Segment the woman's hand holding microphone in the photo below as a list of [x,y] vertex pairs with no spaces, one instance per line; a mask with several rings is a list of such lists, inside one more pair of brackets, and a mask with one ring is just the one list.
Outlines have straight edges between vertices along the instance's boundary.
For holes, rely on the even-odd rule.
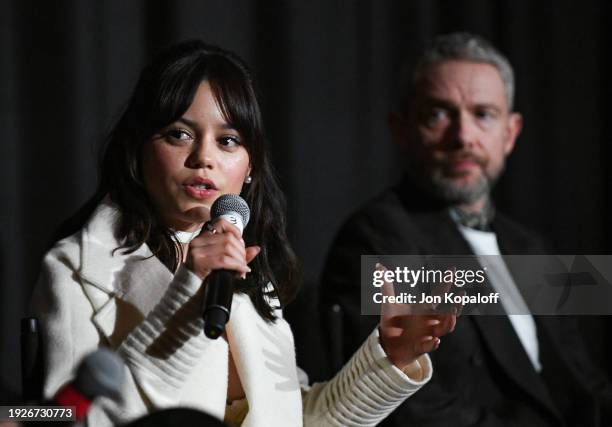
[[257,246],[245,247],[245,243],[237,227],[224,219],[219,219],[212,223],[207,223],[198,237],[194,238],[189,245],[185,262],[188,268],[196,274],[200,279],[205,280],[212,271],[222,269],[236,271],[243,280],[251,270],[248,265],[259,253],[261,248]]

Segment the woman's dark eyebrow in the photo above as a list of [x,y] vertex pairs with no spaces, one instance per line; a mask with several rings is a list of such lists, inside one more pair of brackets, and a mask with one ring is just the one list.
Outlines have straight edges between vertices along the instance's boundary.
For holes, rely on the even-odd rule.
[[[194,129],[199,131],[201,129],[200,128],[197,122],[186,118],[182,117],[178,119],[177,118],[176,122],[185,124],[186,125]],[[222,129],[229,130],[233,130],[237,131],[237,130],[233,124],[225,122],[220,126]]]
[[221,128],[228,130],[233,130],[237,131],[236,127],[233,124],[226,122],[221,125]]

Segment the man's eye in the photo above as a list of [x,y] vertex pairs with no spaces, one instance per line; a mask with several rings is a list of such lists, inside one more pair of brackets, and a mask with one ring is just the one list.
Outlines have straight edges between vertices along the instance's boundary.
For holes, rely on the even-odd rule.
[[238,137],[234,136],[224,136],[220,138],[219,143],[223,146],[232,148],[240,145],[240,141]]
[[428,125],[434,125],[442,122],[448,119],[448,113],[446,110],[438,108],[428,110],[425,115],[425,120]]
[[488,110],[477,110],[475,113],[475,117],[480,120],[490,120],[496,118],[496,116],[495,112]]

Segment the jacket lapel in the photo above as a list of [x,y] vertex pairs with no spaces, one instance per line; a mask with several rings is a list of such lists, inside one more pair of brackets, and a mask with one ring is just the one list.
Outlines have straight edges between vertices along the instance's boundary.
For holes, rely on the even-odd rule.
[[483,337],[483,341],[496,361],[497,361],[508,377],[512,379],[521,389],[556,415],[560,416],[545,386],[540,377],[535,371],[522,346],[507,316],[472,316],[471,319],[480,331]]
[[[557,417],[561,416],[550,395],[540,375],[535,371],[522,346],[507,316],[474,316],[473,320],[481,332],[488,347],[503,368],[517,383],[524,391],[542,404]],[[493,221],[493,228],[496,234],[500,251],[504,255],[518,254],[523,255],[545,253],[542,244],[503,216],[498,214]],[[521,277],[513,267],[512,263],[507,263],[508,268],[515,281],[516,285],[524,296],[533,290],[524,288]],[[539,342],[540,354],[542,351],[542,342]],[[541,328],[540,324],[536,321],[536,328]],[[525,298],[526,302],[530,301],[529,297]],[[542,331],[537,331],[539,336]]]
[[114,226],[119,212],[108,202],[104,201],[96,210],[81,234],[81,265],[78,273],[85,293],[93,307],[94,311],[92,320],[113,348],[117,348],[130,331],[139,324],[161,298],[172,278],[172,274],[151,252],[146,244],[133,253],[125,255],[122,250],[115,250],[120,244],[113,234]]

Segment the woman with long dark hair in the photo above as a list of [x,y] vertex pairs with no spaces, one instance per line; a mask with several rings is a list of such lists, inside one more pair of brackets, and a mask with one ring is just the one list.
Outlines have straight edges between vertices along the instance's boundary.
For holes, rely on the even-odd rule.
[[[234,425],[268,426],[311,425],[374,425],[429,379],[432,370],[426,353],[438,347],[439,337],[454,328],[454,315],[386,317],[350,361],[331,381],[308,387],[295,363],[292,333],[281,312],[297,293],[297,264],[285,232],[285,200],[270,166],[259,106],[248,69],[236,55],[195,40],[168,47],[145,68],[124,113],[109,136],[101,164],[101,180],[96,194],[59,234],[57,243],[46,255],[35,296],[35,314],[40,317],[44,334],[46,375],[44,393],[50,397],[71,378],[73,368],[85,354],[102,346],[116,350],[126,361],[128,376],[120,396],[100,399],[88,414],[88,424],[98,426],[122,423],[157,409],[183,405],[203,410]],[[221,269],[236,271],[242,280],[236,280],[231,317],[222,339],[210,340],[202,332],[201,310],[204,287],[211,271]],[[222,219],[210,224],[211,204],[222,194],[241,194],[250,206],[251,218],[242,237],[235,227]]]

